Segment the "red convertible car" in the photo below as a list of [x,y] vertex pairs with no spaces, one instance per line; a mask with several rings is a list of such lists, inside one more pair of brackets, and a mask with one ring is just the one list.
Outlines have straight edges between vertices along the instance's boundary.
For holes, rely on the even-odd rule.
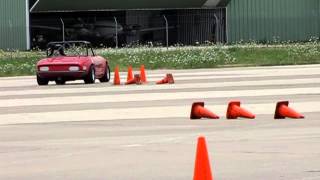
[[36,73],[38,85],[48,85],[49,81],[55,81],[59,85],[65,84],[66,81],[79,80],[84,80],[85,84],[90,84],[95,83],[95,80],[98,79],[102,82],[109,82],[110,78],[110,69],[107,60],[100,56],[95,55],[95,54],[90,43],[85,41],[68,41],[64,42],[52,42],[47,45],[47,58],[40,60],[37,64],[37,73]]

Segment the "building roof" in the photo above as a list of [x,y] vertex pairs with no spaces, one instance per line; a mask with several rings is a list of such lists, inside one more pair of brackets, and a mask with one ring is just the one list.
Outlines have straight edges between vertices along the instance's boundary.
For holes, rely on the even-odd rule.
[[89,0],[91,1],[85,0],[76,0],[78,1],[70,0],[38,0],[32,8],[32,12],[47,12],[70,11],[83,11],[106,10],[116,10],[139,9],[174,9],[191,8],[214,7],[225,4],[228,0]]

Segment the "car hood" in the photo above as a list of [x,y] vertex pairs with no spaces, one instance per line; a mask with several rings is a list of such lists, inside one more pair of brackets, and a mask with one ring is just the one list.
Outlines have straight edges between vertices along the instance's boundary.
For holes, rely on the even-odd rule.
[[46,58],[39,61],[37,65],[39,66],[44,65],[81,65],[89,61],[91,61],[90,58],[86,57],[76,56],[78,57],[56,57]]

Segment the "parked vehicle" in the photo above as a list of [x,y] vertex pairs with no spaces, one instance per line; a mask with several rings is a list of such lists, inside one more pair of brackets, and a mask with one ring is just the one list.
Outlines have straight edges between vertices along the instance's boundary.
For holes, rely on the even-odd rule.
[[109,82],[110,78],[110,68],[107,60],[100,56],[95,55],[90,42],[84,41],[67,41],[65,42],[52,42],[47,45],[47,58],[40,60],[37,64],[37,73],[36,73],[38,85],[48,85],[49,81],[55,81],[59,85],[65,84],[66,81],[79,80],[84,80],[85,84],[90,84],[95,83],[95,80],[98,79],[102,82]]

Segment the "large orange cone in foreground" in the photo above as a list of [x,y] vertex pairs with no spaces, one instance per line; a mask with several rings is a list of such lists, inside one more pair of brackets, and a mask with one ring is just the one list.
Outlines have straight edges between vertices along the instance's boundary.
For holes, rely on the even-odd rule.
[[174,84],[174,82],[175,84],[174,79],[172,74],[166,74],[166,77],[165,78],[161,80],[156,82],[156,84]]
[[218,116],[210,111],[208,109],[204,108],[204,102],[195,102],[197,103],[193,103],[190,116],[190,119],[199,119],[204,118],[215,119],[219,119],[219,116]]
[[287,107],[289,106],[289,102],[287,101],[280,101],[282,102],[278,102],[277,104],[274,118],[277,119],[285,119],[286,117],[291,118],[298,119],[302,119],[305,117],[291,108]]
[[119,68],[120,67],[116,66],[114,76],[114,85],[120,85],[120,79]]
[[245,118],[254,119],[255,117],[255,115],[245,109],[240,107],[241,105],[240,101],[233,101],[229,103],[227,113],[227,119],[236,119],[240,117]]
[[198,139],[196,156],[193,180],[213,180],[213,175],[212,177],[210,162],[208,153],[207,148],[205,137],[199,137]]
[[128,68],[127,81],[127,82],[135,78],[133,76],[133,71],[132,66],[129,66]]
[[143,83],[147,83],[146,73],[145,70],[145,66],[143,65],[141,65],[140,70],[140,74],[141,82]]

